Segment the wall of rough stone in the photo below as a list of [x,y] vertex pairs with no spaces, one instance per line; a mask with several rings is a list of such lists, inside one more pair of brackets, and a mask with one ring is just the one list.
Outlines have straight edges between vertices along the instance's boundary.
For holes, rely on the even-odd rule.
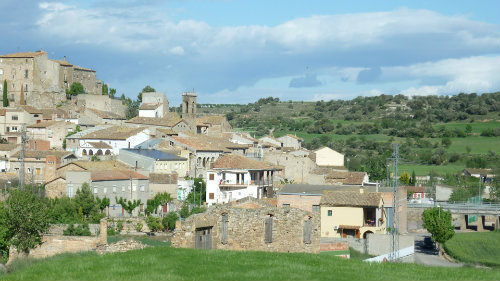
[[85,94],[77,96],[77,105],[81,112],[86,108],[90,108],[98,110],[103,111],[111,112],[119,115],[125,118],[125,113],[126,107],[122,104],[121,100],[117,100],[109,98],[109,96],[105,95],[90,95]]
[[294,180],[295,183],[321,184],[325,184],[325,179],[324,175],[317,175],[310,172],[317,167],[315,163],[308,157],[296,156],[286,153],[280,152],[265,152],[263,160],[272,164],[284,166],[284,177],[290,180]]
[[[58,254],[71,252],[71,253],[94,250],[97,246],[99,242],[99,237],[93,236],[66,236],[56,235],[54,236],[44,236],[42,244],[29,252],[28,256],[32,258],[44,258],[56,255]],[[25,255],[17,252],[17,249],[12,245],[9,252],[9,261],[6,263],[9,264],[15,259],[21,257],[25,257]]]
[[[65,229],[66,230],[68,226],[68,224],[52,224],[47,232],[46,236],[47,235],[56,236],[62,236]],[[89,229],[92,235],[98,235],[99,233],[100,225],[98,224],[89,224]],[[75,227],[77,227],[80,225],[78,224],[74,224]]]
[[[175,230],[172,242],[173,247],[195,248],[195,232],[197,228],[208,227],[212,226],[212,249],[241,250],[250,250],[280,252],[300,252],[319,253],[320,243],[320,221],[319,214],[308,212],[294,208],[285,208],[267,207],[252,209],[247,209],[217,205],[209,208],[205,213],[191,216],[185,221]],[[228,239],[227,244],[222,244],[221,239],[221,222],[223,213],[228,213]],[[266,243],[264,239],[265,233],[265,220],[270,214],[273,218],[272,239],[272,243]],[[312,219],[312,223],[311,244],[305,244],[303,240],[304,221],[310,218]]]
[[422,225],[423,223],[422,218],[422,214],[425,209],[423,208],[408,208],[407,211],[407,221],[408,231],[411,231],[420,230],[424,229]]

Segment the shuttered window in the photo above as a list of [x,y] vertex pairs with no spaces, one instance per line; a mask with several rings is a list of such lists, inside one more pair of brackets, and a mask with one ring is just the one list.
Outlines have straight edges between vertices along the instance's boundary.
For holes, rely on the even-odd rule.
[[304,221],[303,237],[303,241],[305,244],[309,244],[311,243],[312,229],[312,219],[310,218]]
[[223,244],[227,244],[228,242],[228,214],[224,213],[222,216],[221,229],[221,243]]
[[266,218],[265,225],[265,243],[272,243],[272,234],[273,222],[273,218],[272,216],[268,216],[270,217]]

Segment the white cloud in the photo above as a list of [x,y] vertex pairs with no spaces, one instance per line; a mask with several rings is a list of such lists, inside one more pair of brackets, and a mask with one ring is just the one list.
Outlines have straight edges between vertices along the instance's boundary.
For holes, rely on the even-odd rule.
[[[497,25],[470,20],[464,17],[446,16],[432,11],[403,9],[385,12],[314,16],[291,20],[275,26],[258,25],[214,27],[202,21],[184,20],[173,22],[163,10],[147,5],[137,5],[132,9],[118,5],[112,5],[95,8],[83,8],[55,2],[45,2],[38,4],[43,13],[36,23],[39,33],[63,46],[83,45],[102,48],[126,55],[133,54],[135,60],[145,64],[162,62],[166,65],[172,65],[170,77],[176,77],[178,83],[187,88],[195,87],[212,93],[229,89],[234,90],[244,86],[251,86],[263,79],[277,77],[304,77],[304,68],[308,67],[311,74],[338,76],[345,82],[357,81],[360,72],[372,69],[381,69],[381,75],[365,83],[416,80],[420,83],[402,91],[406,94],[419,93],[449,93],[479,89],[498,89],[498,57],[492,58],[485,55],[498,53],[500,44],[500,33]],[[365,87],[360,93],[372,95]],[[317,95],[322,96],[333,94],[326,93]],[[380,91],[374,86],[373,91]]]

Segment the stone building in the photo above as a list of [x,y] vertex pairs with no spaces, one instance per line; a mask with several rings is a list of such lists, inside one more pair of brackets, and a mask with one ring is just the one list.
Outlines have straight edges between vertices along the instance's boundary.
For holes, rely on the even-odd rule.
[[158,92],[143,92],[142,95],[142,103],[139,109],[139,117],[144,117],[161,118],[168,114],[169,110],[169,103],[165,94]]
[[107,95],[100,94],[96,95],[80,94],[75,99],[76,106],[79,112],[84,113],[86,109],[92,109],[100,111],[107,115],[111,116],[115,116],[123,118],[125,117],[126,106],[122,102],[121,100],[111,98]]
[[[49,141],[49,148],[62,149],[63,142],[67,134],[73,132],[77,126],[74,123],[62,121],[47,121],[33,124],[26,127],[27,135],[30,139],[36,142],[38,140]],[[33,149],[38,150],[35,146]]]
[[218,205],[209,207],[205,213],[192,215],[183,222],[179,221],[172,239],[172,247],[210,249],[241,250],[280,252],[297,252],[320,253],[320,219],[318,214],[313,213],[293,208],[277,208],[264,201],[251,198],[246,198],[232,204]]
[[64,60],[61,61],[49,59],[46,52],[42,51],[35,52],[26,52],[9,54],[0,56],[0,81],[7,80],[7,84],[9,96],[9,100],[12,105],[20,105],[21,97],[21,93],[23,93],[26,104],[40,108],[48,108],[66,100],[65,90],[69,88],[73,82],[80,82],[88,94],[97,95],[102,95],[102,82],[97,80],[95,70],[75,66]]
[[210,136],[215,136],[219,137],[223,134],[232,132],[233,130],[225,115],[208,115],[202,116],[197,118],[196,123],[196,130],[198,134],[206,134]]
[[182,95],[182,103],[181,107],[182,109],[182,113],[181,117],[189,123],[191,128],[191,132],[195,132],[196,130],[196,123],[197,101],[197,93],[193,92],[184,92]]
[[144,169],[152,173],[158,173],[169,174],[176,173],[181,177],[185,177],[188,170],[188,163],[187,159],[170,153],[154,149],[121,149],[119,154],[118,159],[132,167]]
[[295,150],[297,150],[301,149],[302,145],[302,139],[294,135],[291,135],[290,134],[277,138],[277,140],[281,142],[283,147],[286,147],[291,148]]

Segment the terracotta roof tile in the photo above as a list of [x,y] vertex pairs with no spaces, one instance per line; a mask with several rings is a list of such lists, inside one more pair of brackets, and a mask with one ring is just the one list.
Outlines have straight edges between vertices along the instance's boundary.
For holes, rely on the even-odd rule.
[[99,149],[113,149],[111,148],[113,147],[108,144],[102,141],[98,141],[100,142],[86,142],[89,144],[94,148]]
[[121,120],[125,119],[125,118],[115,113],[106,111],[103,111],[91,108],[87,108],[87,110],[89,110],[99,117],[101,118],[108,119],[117,119]]
[[[47,150],[43,151],[33,150],[26,150],[24,153],[25,158],[45,158],[52,155],[57,157],[60,158],[71,154],[73,153],[69,151],[53,150]],[[15,153],[10,157],[17,160],[20,156],[20,151],[19,151]]]
[[225,155],[220,157],[214,162],[213,167],[215,169],[238,169],[259,170],[275,170],[278,168],[267,162],[254,160],[243,156],[237,155]]
[[146,129],[142,127],[136,128],[125,127],[119,126],[113,126],[108,128],[92,132],[85,135],[79,139],[90,139],[113,140],[124,140],[141,132]]
[[31,114],[42,114],[43,112],[43,111],[32,106],[25,105],[21,105],[22,108],[27,112]]
[[320,205],[331,206],[353,206],[360,207],[379,206],[381,198],[382,198],[380,193],[370,192],[361,193],[358,191],[334,191],[324,190],[320,201]]
[[47,121],[43,122],[37,123],[27,126],[27,128],[46,128],[51,126],[57,124],[65,123],[65,121]]
[[249,147],[247,146],[233,143],[226,139],[222,138],[214,137],[203,135],[185,135],[183,136],[171,136],[171,138],[179,143],[196,150],[201,151],[218,151],[229,152],[233,149],[245,149]]
[[493,170],[491,169],[472,168],[466,168],[465,170],[469,172],[471,174],[479,174],[483,175],[492,174],[493,172]]
[[96,170],[91,172],[91,177],[92,181],[100,181],[117,180],[138,179],[148,179],[148,177],[131,170]]
[[123,163],[115,160],[108,160],[104,161],[74,161],[70,163],[64,165],[58,168],[62,168],[71,165],[75,165],[85,170],[91,171],[96,170],[111,170],[115,169],[122,170],[130,169],[130,167]]
[[168,127],[173,127],[183,120],[179,117],[175,115],[167,114],[167,116],[165,117],[160,118],[150,117],[141,117],[137,116],[129,120],[125,121],[125,123],[141,124]]
[[204,124],[219,125],[223,123],[226,119],[225,115],[205,115],[207,116],[202,116],[196,119],[197,123],[198,124]]
[[0,58],[33,58],[39,56],[48,54],[47,53],[43,51],[41,52],[22,52],[10,54],[5,55],[1,55]]
[[53,61],[60,64],[62,66],[72,66],[74,65],[65,60],[51,60]]

